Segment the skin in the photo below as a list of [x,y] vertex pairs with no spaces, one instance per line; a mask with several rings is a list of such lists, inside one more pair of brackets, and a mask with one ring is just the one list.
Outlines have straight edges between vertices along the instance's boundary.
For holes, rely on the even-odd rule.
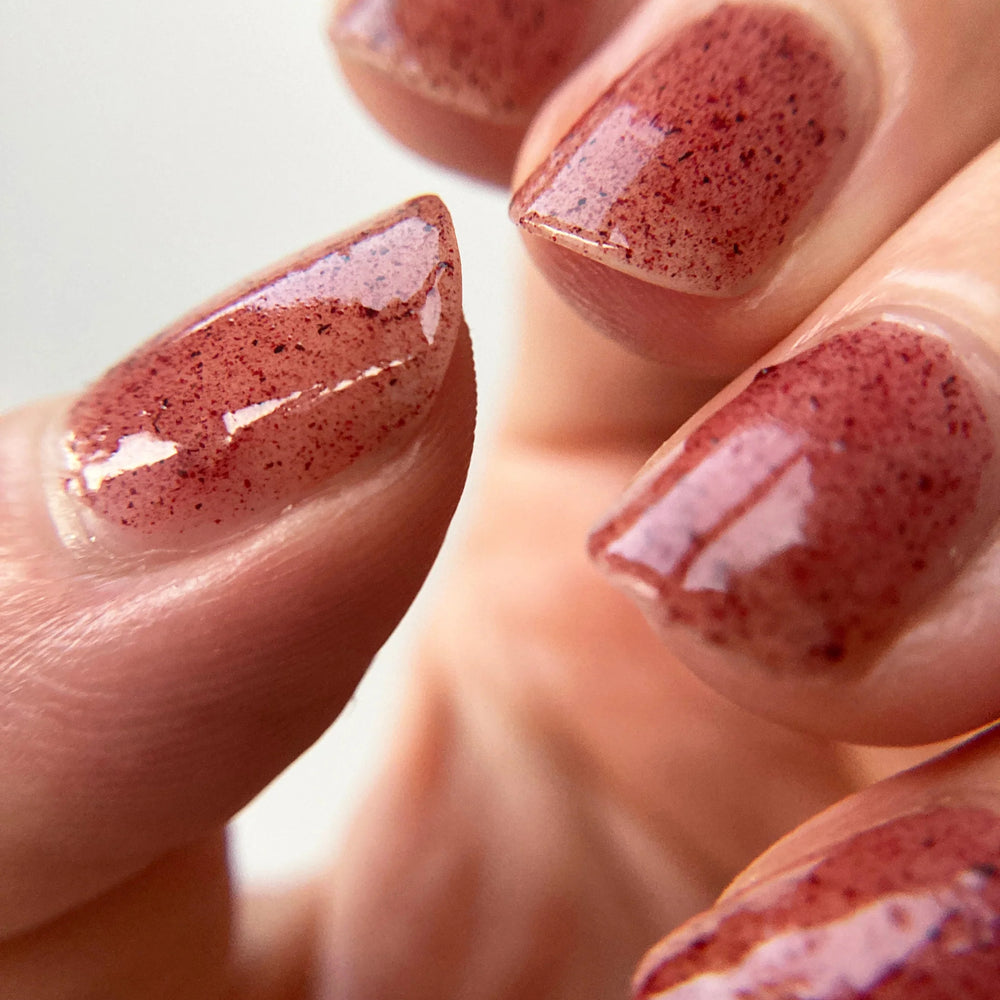
[[[287,1000],[327,997],[619,998],[640,955],[658,938],[704,907],[769,844],[839,801],[756,864],[761,876],[900,812],[955,794],[997,809],[1000,752],[990,736],[901,778],[875,783],[930,752],[852,750],[835,741],[852,736],[915,744],[954,737],[1000,715],[988,623],[999,620],[989,584],[1000,557],[990,546],[871,671],[846,681],[772,675],[679,641],[668,649],[586,560],[584,538],[645,460],[707,402],[711,413],[740,390],[715,376],[741,367],[746,344],[716,342],[712,375],[642,359],[603,339],[536,273],[528,274],[520,370],[473,522],[413,665],[385,765],[336,861],[306,890],[282,900],[240,899],[232,908],[220,832],[227,818],[323,731],[415,593],[451,516],[468,460],[474,400],[468,341],[461,337],[432,411],[412,446],[256,531],[225,539],[225,560],[196,549],[172,560],[102,565],[113,614],[95,618],[78,594],[98,570],[69,553],[52,534],[43,500],[48,434],[63,418],[66,400],[7,415],[0,423],[2,589],[0,632],[10,656],[0,679],[0,979],[17,997],[170,997]],[[955,35],[932,23],[911,35],[914,57],[987,96],[929,156],[935,169],[880,189],[885,163],[867,163],[858,182],[882,208],[822,218],[824,242],[799,285],[793,309],[764,301],[759,365],[787,358],[799,343],[859,307],[932,309],[968,333],[988,362],[1000,344],[1000,149],[963,168],[996,134],[1000,89],[973,39],[989,37],[992,3],[964,5]],[[525,173],[571,103],[592,103],[649,23],[614,39],[543,111],[521,156]],[[863,33],[889,19],[956,19],[949,5],[840,3],[837,8]],[[904,149],[937,120],[918,71],[912,91],[897,95],[903,123],[882,152]],[[741,300],[724,315],[746,329],[753,309]],[[677,5],[655,2],[641,17],[670,21]],[[712,318],[716,306],[694,301],[679,316]],[[905,277],[930,271],[958,277],[935,285]]]

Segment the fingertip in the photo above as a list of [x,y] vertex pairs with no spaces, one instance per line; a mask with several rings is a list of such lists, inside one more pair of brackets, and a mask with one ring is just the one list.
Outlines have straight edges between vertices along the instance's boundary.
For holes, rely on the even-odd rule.
[[[10,822],[0,828],[0,871],[18,872],[18,879],[0,879],[0,928],[9,934],[77,904],[143,867],[153,858],[222,824],[322,733],[344,705],[370,661],[411,603],[432,566],[463,490],[475,423],[475,379],[468,330],[461,315],[457,259],[442,262],[437,240],[447,215],[435,199],[418,199],[386,228],[368,227],[324,275],[348,300],[331,299],[329,316],[314,299],[310,254],[274,283],[236,301],[252,303],[247,315],[213,305],[207,318],[157,339],[153,364],[124,364],[136,387],[203,359],[201,397],[188,386],[164,395],[171,407],[137,406],[174,445],[148,469],[138,466],[130,502],[155,501],[135,526],[113,520],[71,546],[49,515],[48,493],[66,477],[54,440],[77,404],[45,403],[4,417],[0,437],[0,467],[16,470],[0,498],[0,535],[7,556],[0,613],[6,645],[0,790]],[[365,454],[329,466],[322,479],[251,516],[241,503],[187,533],[157,501],[167,484],[206,492],[214,482],[248,491],[264,486],[277,463],[285,487],[313,462],[320,432],[335,446],[367,443]],[[286,414],[265,434],[250,435],[278,412],[267,400],[302,402],[302,388],[289,392],[258,381],[263,369],[271,381],[292,373],[337,317],[347,324],[338,349],[350,352],[355,319],[367,330],[360,356],[327,356],[327,383],[316,390],[313,408]],[[430,252],[408,303],[390,295],[384,311],[351,303],[350,295],[379,294],[382,284],[359,282],[352,269],[399,256],[379,253],[381,236],[403,223],[407,253]],[[215,344],[230,359],[252,354],[251,343],[297,314],[285,287],[308,304],[299,337],[267,342],[251,364],[265,401],[244,397],[235,372],[215,382],[206,345],[190,350],[189,335]],[[159,466],[180,459],[185,472],[209,453],[203,437],[224,414],[231,418],[215,461],[176,481]],[[232,483],[227,455],[233,444],[259,470]],[[324,423],[323,409],[375,381],[381,389],[363,393],[338,417]],[[393,348],[412,335],[417,338],[395,367]],[[398,436],[365,437],[363,420]],[[127,391],[106,394],[124,414]],[[176,497],[176,517],[198,497]],[[83,483],[97,489],[111,465]],[[183,418],[168,426],[162,415],[171,411]],[[228,390],[239,405],[228,405],[219,394]],[[30,767],[22,751],[33,747]]]

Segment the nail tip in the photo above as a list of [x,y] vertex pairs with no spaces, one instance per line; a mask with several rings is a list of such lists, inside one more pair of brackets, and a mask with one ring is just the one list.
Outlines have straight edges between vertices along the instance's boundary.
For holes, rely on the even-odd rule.
[[[730,300],[749,294],[763,285],[772,273],[770,263],[740,279],[728,281],[721,272],[715,271],[693,277],[683,275],[652,272],[642,264],[635,264],[633,251],[623,243],[610,238],[600,239],[556,218],[540,215],[531,208],[520,209],[512,205],[509,211],[510,219],[521,231],[524,236],[539,241],[556,254],[564,253],[575,262],[574,267],[598,267],[622,276],[622,280],[656,286],[665,294],[700,299]],[[633,332],[628,318],[608,317],[585,297],[573,294],[577,306],[591,322],[625,343],[632,343]],[[656,356],[657,345],[651,344],[644,348]]]
[[524,225],[525,214],[516,194],[508,204],[507,214],[509,220],[519,227]]

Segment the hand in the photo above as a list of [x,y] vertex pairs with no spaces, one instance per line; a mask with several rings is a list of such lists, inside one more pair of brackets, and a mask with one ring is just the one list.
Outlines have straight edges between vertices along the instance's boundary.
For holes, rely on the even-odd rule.
[[[528,273],[518,374],[471,527],[416,657],[386,764],[332,870],[296,899],[244,902],[233,921],[220,829],[226,818],[327,726],[422,581],[462,488],[473,415],[471,367],[449,224],[436,202],[424,200],[258,279],[251,296],[222,299],[68,403],[44,404],[8,415],[0,428],[5,576],[0,855],[0,981],[17,997],[620,997],[643,950],[713,900],[756,855],[794,828],[703,918],[649,955],[634,985],[640,996],[993,996],[1000,977],[996,737],[989,733],[899,777],[887,777],[929,752],[859,749],[840,740],[905,746],[952,738],[997,718],[1000,693],[993,678],[997,291],[999,88],[989,45],[999,26],[994,6],[837,3],[810,21],[766,7],[722,8],[724,18],[757,17],[745,39],[780,20],[782,43],[725,47],[726,32],[670,2],[646,7],[539,110],[519,156],[514,207],[539,270]],[[734,145],[724,158],[704,129],[738,124],[690,113],[692,147],[664,157],[688,92],[670,73],[706,41],[758,124],[775,95],[731,73],[731,60],[787,61],[814,81],[806,129],[783,134],[797,165],[779,198]],[[437,157],[497,177],[551,79],[504,116],[511,143],[471,164],[463,157],[500,112],[458,78],[399,79],[397,62],[340,39],[344,62],[363,98],[393,95],[391,127],[410,121]],[[570,212],[596,177],[579,167],[573,123],[598,101],[578,136],[615,114],[626,88],[636,112],[627,131],[654,152],[618,190],[616,229]],[[361,308],[321,299],[327,265],[350,252],[363,280],[391,276],[396,296]],[[682,187],[695,165],[713,190],[738,189],[748,239],[721,250],[705,234],[740,224]],[[404,271],[367,271],[362,247],[387,247],[413,223],[429,234]],[[124,470],[123,431],[162,448],[164,419],[178,448]],[[581,23],[599,37],[623,10],[595,4]],[[612,509],[590,551],[626,593],[612,590],[586,557],[587,532]],[[650,200],[665,175],[682,181],[666,213]],[[169,471],[178,454],[202,461],[204,483]],[[647,102],[666,91],[680,101],[665,126]],[[661,36],[671,58],[628,69]],[[653,451],[656,456],[623,506],[620,491]],[[666,226],[682,210],[701,220],[688,234]],[[327,313],[339,322],[336,350],[322,341]],[[422,318],[430,300],[442,306],[429,339]],[[744,466],[724,446],[745,430]],[[618,145],[600,161],[622,181]],[[315,375],[321,362],[339,373],[333,386]],[[677,483],[700,482],[693,505]],[[195,335],[217,348],[196,357]],[[338,433],[313,434],[317,415]]]

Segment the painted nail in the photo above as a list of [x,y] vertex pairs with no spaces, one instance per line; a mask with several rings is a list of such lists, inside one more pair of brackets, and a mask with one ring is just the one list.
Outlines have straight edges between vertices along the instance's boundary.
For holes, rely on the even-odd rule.
[[826,32],[801,13],[785,7],[751,3],[719,6],[713,13],[680,29],[645,55],[601,96],[513,197],[510,216],[526,230],[616,268],[681,291],[701,295],[731,296],[741,294],[760,280],[843,177],[863,138],[864,124],[850,108],[849,85],[837,48]]
[[864,664],[897,633],[911,614],[955,577],[989,532],[1000,509],[993,435],[976,382],[943,338],[913,324],[882,318],[840,332],[785,362],[760,371],[748,387],[712,415],[660,464],[648,470],[617,513],[591,536],[591,552],[605,571],[639,602],[654,625],[667,633],[678,626],[774,669],[820,668],[843,663]]
[[360,59],[429,98],[481,118],[502,121],[528,118],[546,94],[582,56],[583,21],[580,0],[533,0],[524,4],[499,0],[351,0],[336,12],[330,26],[330,39],[340,52]]
[[634,982],[635,1000],[759,1000],[788,997],[822,1000],[994,1000],[1000,980],[1000,817],[982,808],[941,808],[896,819],[853,836],[824,856],[735,895],[689,923],[652,950],[643,961]]
[[138,536],[194,536],[225,531],[250,519],[271,515],[315,491],[331,477],[387,447],[408,441],[434,401],[462,322],[459,259],[449,214],[437,197],[425,196],[281,265],[215,301],[147,343],[93,384],[71,408],[64,444],[67,467],[65,490],[73,510],[82,513],[87,537],[110,526]]

